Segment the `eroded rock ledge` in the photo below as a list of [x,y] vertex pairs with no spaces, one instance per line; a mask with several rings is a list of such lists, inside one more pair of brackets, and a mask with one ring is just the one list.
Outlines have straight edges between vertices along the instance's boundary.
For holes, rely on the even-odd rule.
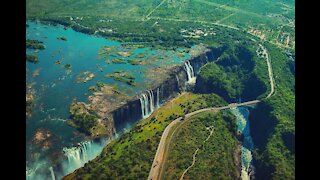
[[[79,102],[74,101],[70,109],[71,116],[72,120],[68,123],[73,126],[86,131],[91,137],[104,136],[110,137],[114,136],[116,132],[121,132],[127,123],[131,124],[142,119],[143,119],[140,99],[142,95],[130,96],[123,94],[116,89],[115,86],[109,85],[103,85],[99,90],[88,97],[89,103]],[[182,91],[190,90],[190,87],[187,82],[188,78],[183,61],[181,64],[168,67],[160,71],[154,71],[152,76],[148,77],[151,81],[146,86],[146,92],[140,92],[148,95],[147,90],[152,91],[155,102],[159,97],[159,105],[177,96]],[[189,59],[190,63],[194,70],[194,73],[197,74],[201,66],[212,60],[220,54],[222,50],[212,49],[206,49],[201,52],[196,54],[198,56]],[[85,122],[88,116],[90,121]],[[92,126],[91,122],[95,122],[96,123]],[[78,122],[74,119],[81,119]],[[82,119],[84,122],[80,123]]]

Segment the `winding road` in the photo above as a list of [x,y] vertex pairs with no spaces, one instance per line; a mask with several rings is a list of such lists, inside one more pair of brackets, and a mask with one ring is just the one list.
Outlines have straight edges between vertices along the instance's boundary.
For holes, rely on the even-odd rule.
[[260,44],[259,45],[262,49],[263,50],[263,54],[267,55],[266,56],[266,59],[268,67],[268,71],[270,82],[271,91],[270,92],[266,98],[267,99],[271,97],[273,95],[275,91],[275,82],[274,80],[272,68],[270,60],[271,58],[268,53],[266,48],[264,47]]
[[153,10],[146,15],[143,20],[146,19],[148,20],[150,15],[158,8],[167,0],[163,0],[160,4],[156,6]]
[[[187,114],[186,113],[184,121],[183,119],[182,121],[182,117],[180,117],[171,122],[165,129],[160,140],[156,154],[149,173],[148,180],[154,180],[161,179],[162,174],[164,167],[164,162],[165,162],[170,143],[172,137],[176,131],[178,129],[193,116],[200,113],[208,111],[212,111],[216,112],[220,110],[228,109],[236,107],[250,105],[255,104],[260,102],[260,100],[252,100],[254,101],[250,101],[241,103],[233,103],[223,107],[214,107],[201,109]],[[179,124],[173,131],[171,135],[169,136],[168,143],[167,140],[168,136],[170,133],[170,131],[175,124]]]
[[[184,120],[180,117],[171,122],[165,129],[162,135],[160,142],[158,146],[157,151],[155,156],[149,173],[148,180],[153,180],[162,179],[162,177],[164,170],[164,166],[166,159],[171,140],[176,131],[184,124],[188,121],[190,117],[200,113],[208,111],[212,111],[216,112],[220,110],[228,109],[237,107],[242,106],[246,106],[255,104],[260,102],[260,100],[252,100],[254,101],[249,101],[241,103],[233,103],[226,105],[228,106],[220,107],[214,107],[201,109],[190,113],[186,114]],[[270,85],[271,89],[270,92],[265,99],[267,99],[274,95],[275,89],[275,82],[274,80],[272,68],[270,60],[271,58],[268,53],[266,48],[259,44],[259,46],[263,49],[263,53],[266,54],[266,58],[268,69],[268,73],[270,81]],[[198,149],[197,149],[193,157],[193,161],[192,165],[187,168],[183,174],[180,179],[181,180],[186,172],[194,165],[195,161],[195,157],[197,153]],[[168,139],[168,135],[170,134],[170,130],[177,124],[178,124],[169,137]]]

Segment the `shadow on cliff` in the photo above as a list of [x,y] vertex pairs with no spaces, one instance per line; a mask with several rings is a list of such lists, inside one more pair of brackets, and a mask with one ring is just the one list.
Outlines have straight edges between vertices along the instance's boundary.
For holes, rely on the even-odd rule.
[[264,102],[260,102],[256,107],[252,109],[249,116],[250,124],[250,128],[252,135],[253,141],[256,147],[260,149],[265,149],[265,147],[271,134],[274,130],[275,127],[278,122],[277,118],[271,115],[272,108],[267,104]]
[[251,133],[253,142],[255,146],[254,157],[253,162],[256,170],[255,173],[255,179],[270,179],[273,171],[274,173],[274,167],[269,164],[270,160],[268,154],[264,151],[270,137],[273,132],[276,125],[277,125],[278,121],[275,117],[271,115],[272,108],[268,104],[264,102],[260,102],[256,107],[252,109],[249,116],[250,126]]
[[239,45],[234,47],[223,48],[224,52],[220,54],[220,55],[214,63],[209,63],[202,67],[197,76],[197,78],[194,92],[197,93],[207,94],[208,93],[215,93],[224,98],[228,103],[239,101],[237,100],[241,97],[242,100],[254,100],[256,99],[267,91],[267,87],[265,83],[258,78],[256,73],[254,73],[255,65],[254,53],[253,51]]

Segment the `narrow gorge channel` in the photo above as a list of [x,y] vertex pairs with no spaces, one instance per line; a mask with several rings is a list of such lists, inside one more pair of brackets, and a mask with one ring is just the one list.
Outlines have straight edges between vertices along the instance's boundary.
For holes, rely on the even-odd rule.
[[248,118],[250,113],[248,107],[242,106],[243,107],[232,108],[230,111],[236,116],[237,120],[237,130],[239,131],[243,138],[241,149],[241,167],[242,165],[241,172],[241,179],[244,180],[248,180],[253,179],[254,171],[252,152],[254,147],[252,139],[250,132],[250,127]]

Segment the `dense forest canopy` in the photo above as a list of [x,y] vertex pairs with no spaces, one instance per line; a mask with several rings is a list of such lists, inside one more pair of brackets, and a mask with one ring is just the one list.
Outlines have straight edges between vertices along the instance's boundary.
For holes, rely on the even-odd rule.
[[[170,106],[166,105],[148,118],[135,124],[132,129],[107,145],[100,156],[84,165],[84,167],[67,176],[67,178],[102,179],[113,178],[146,179],[148,175],[159,142],[164,129],[172,120],[189,112],[208,107],[219,106],[240,101],[261,100],[258,104],[250,109],[250,129],[255,147],[253,153],[256,179],[295,179],[295,64],[294,60],[295,40],[295,0],[289,0],[152,0],[26,0],[27,21],[39,22],[51,25],[63,25],[65,29],[69,27],[76,31],[117,41],[121,43],[133,43],[154,49],[162,49],[175,51],[179,48],[190,48],[198,44],[211,50],[214,58],[200,68],[193,91],[177,97]],[[194,124],[189,124],[183,133],[188,133],[203,139],[207,134],[194,131],[199,128],[203,128],[213,121],[217,123],[217,129],[222,133],[215,137],[221,144],[221,149],[212,150],[211,146],[217,146],[216,142],[202,148],[211,148],[213,155],[228,153],[228,158],[217,158],[213,163],[230,169],[222,172],[213,172],[222,177],[229,173],[233,177],[237,175],[236,165],[231,157],[239,139],[234,132],[234,117],[229,114],[220,113],[216,115],[206,114],[195,118]],[[100,122],[94,113],[79,113],[71,111],[74,121],[71,125],[79,128],[87,134],[92,134],[92,128]],[[271,90],[267,61],[257,53],[261,45],[265,47],[270,59],[275,86],[275,91],[270,98],[265,99]],[[41,41],[27,38],[26,45],[29,50],[38,51],[45,51],[48,47]],[[34,53],[26,53],[26,61],[35,65],[41,64],[42,60]],[[121,76],[112,78],[135,86],[133,79],[125,79]],[[174,151],[178,157],[182,156],[177,149],[184,149],[185,144],[176,143]],[[140,65],[140,60],[130,59],[130,64],[136,66]],[[211,163],[204,160],[206,155],[200,154],[203,166]],[[33,102],[27,101],[27,111],[33,106]],[[185,160],[182,158],[170,163],[173,165]],[[177,178],[173,170],[168,176]],[[187,142],[192,143],[186,136],[181,138]],[[65,64],[65,68],[71,70],[71,64]],[[67,38],[59,37],[64,42],[68,42]],[[193,150],[187,148],[186,152],[190,154]],[[196,175],[197,169],[190,172]],[[223,137],[229,140],[223,142]]]

